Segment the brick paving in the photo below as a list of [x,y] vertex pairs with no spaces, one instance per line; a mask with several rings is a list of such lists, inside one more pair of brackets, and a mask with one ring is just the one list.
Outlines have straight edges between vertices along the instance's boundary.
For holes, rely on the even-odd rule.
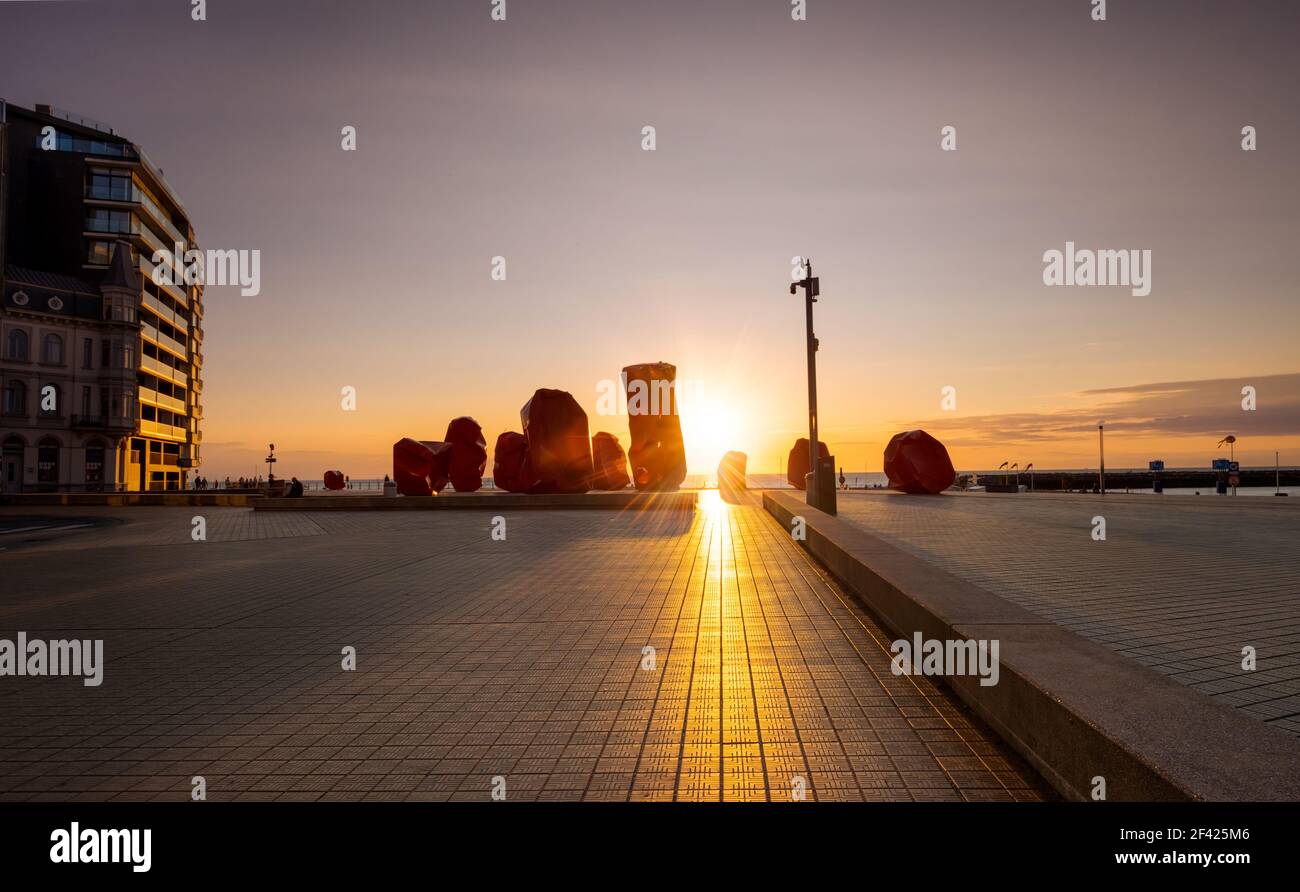
[[[206,778],[209,799],[376,799],[487,800],[498,776],[511,800],[790,800],[801,778],[808,800],[1034,800],[1053,796],[1042,781],[952,697],[927,679],[891,675],[886,634],[817,569],[760,508],[746,506],[690,512],[530,511],[507,514],[507,541],[492,541],[490,512],[257,513],[237,508],[76,509],[125,523],[20,542],[6,535],[0,558],[0,637],[103,637],[106,680],[96,689],[69,678],[0,678],[0,800],[187,799],[194,775]],[[191,517],[206,517],[208,541],[191,541]],[[357,648],[357,671],[340,668],[344,646]]]
[[[839,516],[981,587],[1281,729],[1300,735],[1300,575],[1294,551],[1300,536],[1300,504],[1283,504],[1259,497],[1087,495],[945,495],[938,498],[917,498],[888,493],[841,493]],[[1242,650],[1249,645],[1257,650],[1257,670],[1244,672]],[[1106,541],[1094,541],[1091,535],[1095,515],[1106,518]]]

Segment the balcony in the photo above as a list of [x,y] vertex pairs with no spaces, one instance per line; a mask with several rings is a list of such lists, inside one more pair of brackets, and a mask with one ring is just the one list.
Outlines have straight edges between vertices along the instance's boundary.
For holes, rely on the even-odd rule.
[[163,394],[147,386],[142,385],[138,386],[138,399],[170,411],[186,415],[186,407],[184,401],[168,395]]
[[159,281],[155,282],[154,275],[155,265],[145,254],[139,253],[139,266],[141,275],[153,282],[159,287],[163,289],[181,304],[188,306],[188,301],[185,294],[184,288],[169,279],[160,277]]
[[159,332],[157,328],[147,321],[142,321],[141,325],[142,333],[156,344],[174,352],[183,360],[186,356],[186,345],[170,337]]
[[[128,203],[136,206],[145,211],[170,239],[173,244],[177,242],[185,244],[186,240],[171,222],[169,218],[138,185],[131,183],[129,193],[125,191],[125,183],[122,189],[106,188],[96,188],[92,183],[85,186],[85,198],[90,200]],[[174,250],[171,246],[167,250]]]
[[188,331],[188,323],[186,319],[168,307],[159,300],[145,291],[142,296],[143,305],[149,308],[163,320],[184,331]]
[[145,355],[141,357],[141,367],[156,374],[165,379],[185,385],[188,377],[186,370],[174,368],[152,357]]
[[187,432],[184,427],[164,424],[158,422],[141,419],[139,423],[141,434],[182,441],[186,440]]

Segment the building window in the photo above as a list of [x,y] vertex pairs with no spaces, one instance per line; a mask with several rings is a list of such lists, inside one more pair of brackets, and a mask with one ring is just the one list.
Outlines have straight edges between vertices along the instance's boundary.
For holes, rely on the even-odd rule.
[[101,367],[107,367],[111,365],[111,342],[106,339],[101,341]]
[[57,334],[50,333],[45,335],[42,344],[42,352],[41,361],[46,364],[63,365],[63,338]]
[[25,361],[29,360],[28,345],[28,336],[25,330],[15,328],[10,328],[6,341],[7,357],[12,360]]
[[83,386],[82,390],[81,409],[82,416],[90,416],[92,403],[92,390],[90,386]]
[[82,360],[83,368],[88,369],[93,368],[93,339],[86,337],[83,341],[83,353]]
[[86,263],[91,264],[104,265],[108,265],[112,254],[113,244],[107,241],[97,240],[89,240],[87,244],[87,252]]
[[95,208],[90,211],[86,219],[85,227],[86,231],[120,234],[130,234],[132,230],[132,218],[130,213],[126,211]]
[[26,385],[20,380],[11,380],[3,387],[3,414],[14,416],[26,416]]
[[87,186],[87,197],[104,200],[123,201],[132,201],[135,197],[131,173],[105,168],[92,168]]

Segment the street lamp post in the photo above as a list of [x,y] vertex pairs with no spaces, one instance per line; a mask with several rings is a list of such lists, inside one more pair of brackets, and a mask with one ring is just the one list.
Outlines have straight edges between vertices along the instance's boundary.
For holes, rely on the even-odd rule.
[[273,443],[269,445],[269,453],[265,461],[268,467],[268,487],[273,486],[274,482],[273,466],[277,461],[274,452],[275,447]]
[[809,421],[809,466],[811,474],[806,483],[806,503],[829,513],[835,513],[833,485],[825,494],[820,486],[821,468],[818,428],[816,373],[816,356],[818,341],[814,333],[813,306],[819,294],[819,279],[814,277],[810,258],[804,257],[804,279],[790,284],[790,294],[794,295],[800,287],[804,289],[805,307]]

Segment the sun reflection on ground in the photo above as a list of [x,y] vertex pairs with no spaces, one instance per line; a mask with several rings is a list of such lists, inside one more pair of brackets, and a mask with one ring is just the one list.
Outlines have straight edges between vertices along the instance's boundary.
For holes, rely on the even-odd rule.
[[718,514],[724,512],[729,508],[728,503],[722,500],[718,490],[714,489],[699,490],[697,505],[700,510],[713,514]]

